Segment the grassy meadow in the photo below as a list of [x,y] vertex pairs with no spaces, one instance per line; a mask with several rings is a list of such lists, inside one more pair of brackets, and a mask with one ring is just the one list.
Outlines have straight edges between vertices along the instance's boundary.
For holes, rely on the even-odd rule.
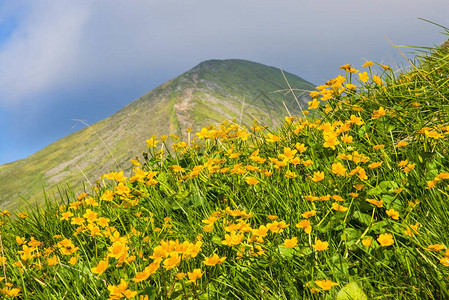
[[[6,299],[363,299],[449,299],[449,265],[449,187],[449,48],[435,48],[419,56],[408,71],[397,74],[390,67],[368,61],[362,66],[342,65],[341,75],[312,90],[308,109],[300,116],[287,116],[279,129],[269,128],[257,121],[248,129],[228,120],[217,126],[209,126],[198,132],[188,131],[184,140],[174,135],[147,138],[148,151],[142,157],[131,160],[132,172],[128,174],[120,170],[105,174],[83,193],[74,195],[68,191],[65,199],[47,199],[46,207],[14,214],[4,210],[1,214],[1,244],[0,291]],[[307,118],[307,113],[319,112],[320,118]],[[376,64],[382,71],[376,75],[372,72]]]

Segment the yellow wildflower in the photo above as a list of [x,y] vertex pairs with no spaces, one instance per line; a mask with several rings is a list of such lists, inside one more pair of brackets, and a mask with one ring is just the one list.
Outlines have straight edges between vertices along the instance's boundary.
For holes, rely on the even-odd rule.
[[364,73],[359,73],[359,79],[364,83],[366,83],[369,78],[368,74],[366,73],[368,72],[362,72]]
[[281,247],[285,248],[293,248],[297,246],[298,245],[298,241],[296,237],[294,237],[290,239],[285,239],[284,242],[284,246]]
[[338,283],[328,280],[318,280],[313,282],[317,285],[323,290],[329,290],[334,286],[338,285]]
[[314,172],[312,179],[312,181],[317,182],[322,181],[324,178],[324,172],[316,171],[318,172]]
[[339,212],[344,212],[348,210],[348,208],[338,204],[339,203],[332,203],[332,209],[333,209]]
[[429,245],[427,248],[428,251],[440,251],[445,249],[445,246],[441,244],[432,244],[434,245]]
[[366,199],[366,201],[380,208],[381,207],[383,207],[383,200],[370,199]]
[[390,210],[386,210],[386,214],[390,217],[395,220],[398,220],[399,218],[399,212],[394,209],[388,209]]
[[204,272],[201,272],[201,269],[194,269],[193,272],[187,272],[189,280],[188,282],[195,282],[196,284],[196,280],[197,280],[202,277],[202,276]]
[[362,240],[362,244],[366,247],[370,247],[372,243],[372,238],[370,237],[368,237]]
[[377,239],[377,240],[382,247],[393,245],[394,241],[392,234],[386,233],[385,234],[381,234]]
[[108,260],[107,258],[104,260],[99,261],[99,262],[96,267],[92,268],[91,271],[96,274],[100,275],[107,269],[108,265]]
[[206,265],[209,266],[221,265],[224,261],[226,258],[227,257],[222,257],[220,258],[215,252],[211,257],[205,258],[206,259],[202,262]]
[[373,66],[373,62],[371,61],[367,61],[361,66],[364,67],[369,67]]
[[318,251],[323,251],[328,249],[329,243],[325,241],[324,242],[318,239],[315,244],[312,245],[313,248]]
[[316,211],[314,210],[310,211],[308,211],[303,213],[303,214],[300,215],[305,218],[309,218],[314,216],[316,215]]

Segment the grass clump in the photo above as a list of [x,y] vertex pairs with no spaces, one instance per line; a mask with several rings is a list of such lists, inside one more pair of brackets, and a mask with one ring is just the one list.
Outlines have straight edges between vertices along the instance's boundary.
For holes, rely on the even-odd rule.
[[[141,159],[132,160],[133,173],[113,172],[102,176],[90,191],[66,199],[62,206],[49,200],[45,209],[18,214],[14,219],[8,211],[1,212],[2,264],[1,293],[9,298],[38,299],[332,299],[439,299],[448,298],[449,250],[448,224],[449,142],[448,104],[449,53],[447,48],[439,48],[418,58],[417,67],[397,76],[388,66],[378,65],[385,71],[378,75],[372,73],[373,62],[366,62],[361,72],[348,65],[342,66],[344,73],[311,92],[310,110],[319,110],[320,120],[286,117],[282,127],[276,132],[256,123],[249,130],[231,122],[208,127],[182,141],[175,135],[147,139],[148,151]],[[171,150],[166,145],[168,138],[175,140]]]

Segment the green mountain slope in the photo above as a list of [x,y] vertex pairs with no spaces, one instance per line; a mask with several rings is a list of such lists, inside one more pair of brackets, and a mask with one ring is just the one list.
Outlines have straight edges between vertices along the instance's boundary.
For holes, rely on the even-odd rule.
[[[273,126],[287,115],[286,105],[291,114],[300,115],[299,108],[293,96],[288,91],[288,85],[279,69],[252,62],[241,60],[212,60],[204,62],[176,78],[163,84],[125,107],[115,114],[91,126],[76,132],[54,143],[25,159],[0,166],[0,209],[16,209],[21,198],[26,199],[31,204],[43,202],[43,189],[57,194],[56,186],[65,187],[68,183],[76,192],[81,189],[84,181],[87,185],[94,182],[102,173],[116,171],[128,166],[129,159],[146,149],[145,140],[154,135],[168,135],[174,133],[185,139],[186,128],[191,128],[196,131],[207,125],[219,123],[226,119],[236,119],[239,123],[249,125],[256,119],[262,124]],[[309,100],[306,91],[313,89],[313,85],[292,74],[284,73],[287,79],[302,105]]]

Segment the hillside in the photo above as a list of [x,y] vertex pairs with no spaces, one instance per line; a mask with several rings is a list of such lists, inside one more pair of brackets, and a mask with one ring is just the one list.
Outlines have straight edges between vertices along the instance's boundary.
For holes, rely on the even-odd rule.
[[[276,129],[257,126],[247,131],[230,122],[203,128],[196,134],[176,142],[175,150],[160,155],[159,147],[166,144],[166,137],[154,137],[148,147],[148,156],[132,162],[133,170],[124,174],[117,172],[105,173],[95,189],[68,197],[63,205],[54,199],[41,208],[18,213],[0,212],[2,277],[0,281],[0,294],[17,299],[196,299],[311,299],[315,300],[384,299],[449,299],[449,246],[447,202],[449,193],[449,84],[449,48],[443,47],[424,52],[413,61],[413,66],[399,74],[389,66],[368,61],[360,66],[342,65],[342,73],[310,93],[312,110],[321,111],[320,118],[282,118],[283,124]],[[378,67],[382,71],[375,75],[372,70]]]
[[[206,125],[217,124],[226,119],[236,119],[239,124],[250,125],[256,118],[262,125],[277,126],[286,114],[284,103],[292,114],[299,115],[299,108],[293,96],[285,92],[288,87],[279,69],[252,62],[241,60],[211,60],[204,62],[187,72],[172,80],[167,82],[131,103],[115,114],[87,128],[78,131],[48,146],[42,150],[22,160],[0,166],[0,209],[15,209],[22,197],[31,204],[43,202],[43,188],[49,194],[58,193],[57,186],[64,188],[69,184],[75,192],[79,191],[87,178],[91,184],[102,174],[109,171],[126,168],[130,158],[134,157],[146,149],[145,140],[154,135],[162,135],[177,134],[182,140],[189,127],[196,131]],[[289,83],[294,88],[302,103],[308,101],[307,93],[303,92],[315,88],[311,84],[292,74],[285,73]]]

